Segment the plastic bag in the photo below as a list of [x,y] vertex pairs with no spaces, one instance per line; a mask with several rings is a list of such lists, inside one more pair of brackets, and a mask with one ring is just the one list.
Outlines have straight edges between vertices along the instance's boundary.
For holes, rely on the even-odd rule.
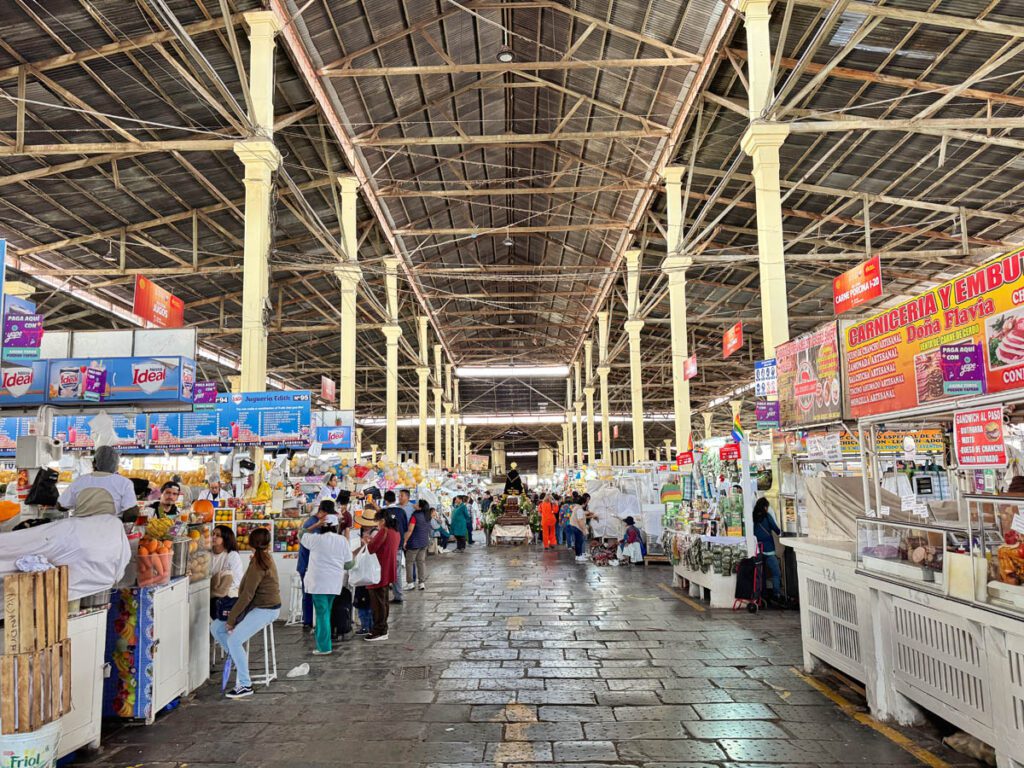
[[362,586],[375,586],[380,582],[381,576],[381,572],[380,565],[376,556],[364,551],[355,557],[355,564],[349,572],[349,586],[355,587]]

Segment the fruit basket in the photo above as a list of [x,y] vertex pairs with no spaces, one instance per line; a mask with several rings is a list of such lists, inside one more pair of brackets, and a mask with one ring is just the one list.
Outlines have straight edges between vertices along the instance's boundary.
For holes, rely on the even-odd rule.
[[161,540],[145,537],[140,542],[136,557],[138,575],[137,582],[140,587],[156,586],[168,583],[171,577],[171,571],[173,551],[173,540]]
[[240,522],[236,524],[236,539],[239,551],[250,551],[249,541],[249,537],[252,532],[258,528],[267,528],[273,535],[273,525],[270,521],[262,522],[257,522]]
[[200,581],[209,578],[212,558],[212,522],[207,524],[193,525],[189,527],[188,535],[189,539],[189,550],[187,572],[190,582]]
[[275,521],[274,530],[274,552],[298,552],[300,539],[302,534],[302,520],[298,519],[283,518]]

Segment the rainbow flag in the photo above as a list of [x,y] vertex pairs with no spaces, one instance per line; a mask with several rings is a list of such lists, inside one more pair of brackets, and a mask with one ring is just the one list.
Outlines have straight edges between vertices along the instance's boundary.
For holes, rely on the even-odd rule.
[[736,442],[742,442],[745,438],[745,434],[741,425],[738,413],[733,419],[732,431],[731,432],[732,439]]

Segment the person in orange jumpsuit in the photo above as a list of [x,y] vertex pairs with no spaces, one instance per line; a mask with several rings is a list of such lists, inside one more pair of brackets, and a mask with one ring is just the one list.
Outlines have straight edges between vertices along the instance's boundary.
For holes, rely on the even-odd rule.
[[544,549],[553,548],[557,545],[557,542],[555,530],[558,511],[558,506],[548,493],[538,507],[541,517],[543,544]]

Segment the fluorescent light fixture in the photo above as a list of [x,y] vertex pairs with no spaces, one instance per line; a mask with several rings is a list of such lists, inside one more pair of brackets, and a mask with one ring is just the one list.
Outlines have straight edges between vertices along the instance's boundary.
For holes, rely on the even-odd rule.
[[520,367],[516,366],[500,367],[476,367],[472,366],[460,367],[456,368],[456,374],[460,379],[467,378],[564,378],[568,376],[570,371],[569,367],[564,365],[550,365],[546,366]]
[[515,451],[511,452],[506,452],[505,455],[508,458],[513,458],[534,457],[538,456],[538,451]]
[[[566,422],[566,416],[562,414],[511,413],[494,415],[464,415],[460,417],[460,423],[467,426],[514,425],[558,425]],[[386,418],[381,416],[358,417],[357,424],[364,427],[386,427]],[[674,422],[674,413],[649,413],[644,415],[644,422]],[[398,418],[398,426],[403,428],[419,426],[419,419],[412,417]],[[613,423],[632,423],[632,416],[622,414],[611,414],[608,420]],[[433,426],[435,422],[434,417],[428,417],[428,426]]]

